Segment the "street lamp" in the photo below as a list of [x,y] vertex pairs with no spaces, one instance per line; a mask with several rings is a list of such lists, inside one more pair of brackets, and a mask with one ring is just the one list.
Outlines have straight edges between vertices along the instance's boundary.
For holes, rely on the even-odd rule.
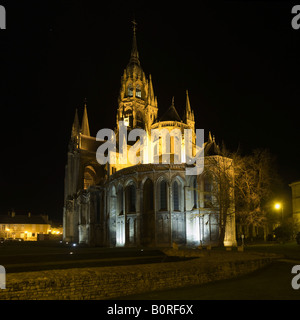
[[277,210],[281,210],[281,219],[283,223],[283,205],[280,203],[275,203],[274,208]]

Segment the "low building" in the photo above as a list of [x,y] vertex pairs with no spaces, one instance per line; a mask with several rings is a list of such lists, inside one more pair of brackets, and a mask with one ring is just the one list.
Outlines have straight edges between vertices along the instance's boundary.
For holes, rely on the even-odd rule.
[[297,181],[290,184],[288,185],[291,187],[292,191],[292,201],[293,219],[294,221],[297,225],[298,230],[300,231],[300,181]]
[[26,215],[16,215],[14,211],[13,211],[6,215],[0,215],[0,238],[7,240],[12,239],[10,240],[19,239],[26,241],[37,241],[38,235],[43,234],[48,234],[51,229],[51,223],[49,220],[47,215],[32,215],[29,213]]

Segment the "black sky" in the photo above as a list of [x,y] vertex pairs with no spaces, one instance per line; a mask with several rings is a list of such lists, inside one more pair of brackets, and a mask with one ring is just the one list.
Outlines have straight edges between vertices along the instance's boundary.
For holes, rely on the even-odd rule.
[[114,128],[121,75],[129,60],[132,37],[131,21],[134,16],[138,24],[137,38],[141,64],[147,76],[151,73],[155,92],[161,113],[168,108],[174,95],[176,109],[182,114],[185,106],[185,89],[189,90],[191,105],[195,112],[197,128],[212,132],[218,142],[224,142],[232,151],[240,147],[245,154],[255,148],[268,148],[277,158],[280,173],[289,194],[288,183],[300,179],[299,160],[300,48],[300,30],[292,30],[291,23],[293,2],[181,1],[68,1],[32,0],[24,1],[9,0],[0,3],[5,6],[7,14],[7,30],[0,30],[0,94],[2,146],[0,185],[0,214],[14,207],[17,212],[28,211],[48,214],[52,219],[62,218],[64,179],[64,168],[67,157],[67,147],[76,107],[82,115],[84,98],[88,99],[88,113],[92,135],[102,128]]

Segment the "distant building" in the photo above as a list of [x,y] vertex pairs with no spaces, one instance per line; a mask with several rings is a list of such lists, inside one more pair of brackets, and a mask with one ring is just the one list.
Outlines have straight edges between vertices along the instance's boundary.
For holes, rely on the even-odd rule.
[[297,181],[290,184],[289,185],[292,189],[292,204],[293,216],[294,222],[298,224],[298,228],[300,232],[300,181]]
[[32,215],[29,213],[26,215],[16,215],[14,211],[13,211],[6,215],[0,215],[0,238],[9,239],[21,239],[25,241],[37,241],[39,234],[48,234],[51,229],[51,223],[48,219],[48,215]]

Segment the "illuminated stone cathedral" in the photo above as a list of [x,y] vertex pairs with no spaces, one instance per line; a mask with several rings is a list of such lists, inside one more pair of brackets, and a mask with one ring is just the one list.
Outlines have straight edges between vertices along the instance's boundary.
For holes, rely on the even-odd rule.
[[[99,164],[96,156],[97,150],[104,142],[90,135],[87,108],[85,103],[82,121],[80,126],[77,110],[75,116],[68,149],[67,164],[65,168],[65,190],[63,214],[64,240],[94,246],[120,247],[127,246],[169,247],[174,243],[187,246],[214,245],[218,244],[220,235],[220,212],[218,204],[212,205],[218,197],[212,192],[213,176],[207,173],[213,171],[207,159],[212,158],[221,159],[219,148],[211,134],[204,145],[205,165],[203,173],[199,175],[186,175],[186,163],[175,160],[178,155],[172,142],[169,149],[170,163],[161,162],[164,151],[158,138],[151,148],[152,154],[160,159],[159,163],[153,163],[148,154],[143,156],[143,161],[137,164]],[[191,107],[188,92],[186,92],[186,103],[184,115],[179,115],[175,107],[174,98],[169,108],[161,117],[158,113],[158,103],[154,91],[151,75],[147,78],[141,66],[136,39],[136,32],[134,27],[132,48],[129,62],[123,73],[116,112],[116,126],[114,130],[117,143],[120,123],[124,123],[128,132],[136,128],[143,129],[149,137],[152,129],[179,129],[183,135],[185,129],[191,129],[195,134],[195,122],[194,113]],[[234,203],[234,198],[231,194],[231,214],[226,217],[226,228],[224,236],[224,245],[236,245]],[[232,159],[226,159],[230,164]],[[115,154],[118,158],[118,149]]]

